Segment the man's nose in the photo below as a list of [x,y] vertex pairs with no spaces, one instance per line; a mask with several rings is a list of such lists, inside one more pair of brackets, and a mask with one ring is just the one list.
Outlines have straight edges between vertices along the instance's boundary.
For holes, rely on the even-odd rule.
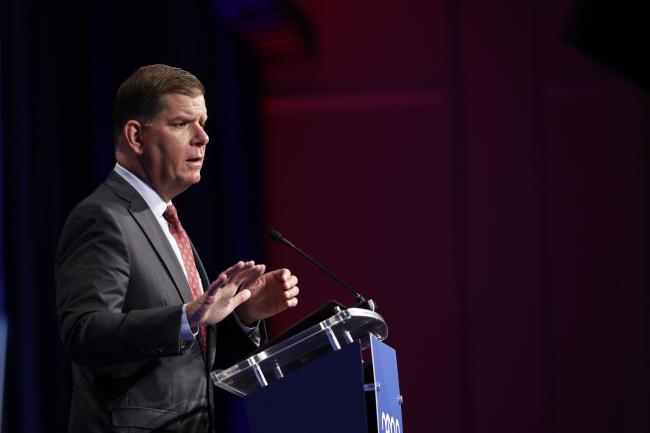
[[208,144],[209,138],[205,130],[202,126],[198,125],[196,129],[196,131],[194,139],[195,143],[194,144],[198,146],[204,146]]

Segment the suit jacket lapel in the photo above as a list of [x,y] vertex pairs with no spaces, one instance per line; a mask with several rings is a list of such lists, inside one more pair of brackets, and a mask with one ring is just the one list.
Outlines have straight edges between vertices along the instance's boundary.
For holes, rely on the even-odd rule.
[[129,211],[143,231],[162,262],[166,268],[170,276],[183,303],[191,302],[193,298],[185,275],[178,261],[174,252],[154,215],[142,197],[120,176],[112,171],[105,183],[118,194],[122,198],[130,202]]

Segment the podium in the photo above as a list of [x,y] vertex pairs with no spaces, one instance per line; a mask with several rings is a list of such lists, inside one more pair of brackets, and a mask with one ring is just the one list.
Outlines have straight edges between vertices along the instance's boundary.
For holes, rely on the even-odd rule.
[[226,369],[212,372],[211,379],[215,385],[243,399],[250,433],[287,433],[300,432],[403,433],[403,426],[401,411],[402,399],[399,389],[395,350],[383,342],[389,332],[384,319],[376,312],[359,308],[342,309],[337,307],[332,316],[256,353]]

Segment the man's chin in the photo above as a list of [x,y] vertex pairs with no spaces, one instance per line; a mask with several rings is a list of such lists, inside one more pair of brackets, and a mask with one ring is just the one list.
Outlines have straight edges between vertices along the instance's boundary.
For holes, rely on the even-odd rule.
[[190,187],[200,182],[201,178],[200,172],[199,174],[194,174],[190,176],[186,176],[177,180],[175,184],[176,186],[176,195],[178,195],[185,191]]
[[184,183],[188,186],[186,187],[199,183],[201,179],[201,175],[200,172],[198,173],[193,174],[186,180],[188,181]]

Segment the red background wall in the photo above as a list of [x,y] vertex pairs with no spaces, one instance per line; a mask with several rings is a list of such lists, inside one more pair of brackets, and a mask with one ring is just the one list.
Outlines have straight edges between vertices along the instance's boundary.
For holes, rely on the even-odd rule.
[[[406,0],[402,2],[297,0],[317,32],[317,54],[265,64],[265,119],[268,223],[321,260],[361,292],[375,299],[390,328],[388,343],[397,348],[406,430],[412,432],[650,432],[649,343],[647,191],[648,98],[633,85],[584,57],[562,41],[571,2]],[[351,304],[349,296],[294,253],[280,246],[268,245],[271,266],[290,266],[301,277],[301,307],[273,323],[276,330],[285,327],[332,297]]]

